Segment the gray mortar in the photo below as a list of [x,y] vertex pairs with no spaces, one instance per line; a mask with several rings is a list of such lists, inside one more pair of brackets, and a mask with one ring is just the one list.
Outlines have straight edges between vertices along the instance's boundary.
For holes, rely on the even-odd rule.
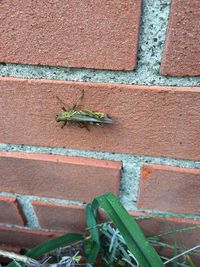
[[35,228],[41,228],[41,227],[37,218],[36,214],[32,205],[32,201],[37,200],[50,203],[55,203],[63,205],[70,204],[80,205],[83,206],[83,203],[79,202],[81,201],[64,200],[52,198],[47,198],[29,195],[21,195],[12,193],[0,192],[0,196],[16,197],[19,202],[25,216],[27,223],[26,227]]
[[[170,0],[143,0],[143,11],[139,38],[138,59],[138,64],[135,71],[112,71],[88,69],[65,68],[59,67],[37,66],[17,64],[0,64],[0,76],[5,76],[40,79],[49,79],[90,82],[118,83],[119,84],[133,84],[181,86],[200,86],[200,76],[196,77],[188,77],[180,78],[159,76],[159,69],[163,51],[166,34],[170,4]],[[200,161],[180,160],[171,158],[153,157],[114,153],[67,149],[54,147],[55,148],[28,146],[20,145],[0,144],[0,150],[5,151],[20,151],[30,153],[49,153],[70,156],[80,156],[90,158],[113,160],[122,161],[123,166],[120,190],[120,198],[122,202],[128,210],[136,210],[136,202],[139,183],[141,165],[147,163],[151,163],[190,168],[200,168]],[[31,203],[32,200],[39,200],[63,204],[73,203],[82,205],[80,202],[66,200],[14,194],[0,193],[2,195],[16,196],[22,205],[26,217],[28,221],[28,226],[32,228],[40,228],[38,221]],[[172,213],[163,213],[160,211],[152,211],[148,210],[147,212],[151,212],[157,214],[190,218],[199,219],[199,215],[183,215]]]
[[[125,154],[112,153],[106,152],[100,152],[84,150],[79,150],[62,148],[54,147],[42,147],[8,144],[0,144],[0,151],[10,151],[32,153],[39,153],[61,155],[80,157],[101,159],[118,161],[122,161],[123,168],[122,173],[120,191],[120,199],[127,209],[131,211],[137,211],[135,210],[144,211],[136,208],[136,202],[140,176],[140,169],[143,164],[157,164],[180,167],[187,168],[196,168],[200,169],[200,161],[195,161],[178,159],[159,157],[151,157],[139,155]],[[38,228],[39,226],[33,209],[29,201],[35,200],[39,200],[63,204],[77,204],[81,205],[82,202],[59,199],[48,198],[32,196],[25,196],[20,196],[20,199],[24,206],[26,216],[31,227]],[[175,216],[187,218],[200,219],[200,217],[198,214],[184,215],[173,213],[168,213],[160,211],[152,210],[144,210],[153,214],[162,215]],[[9,195],[5,193],[1,193],[0,195]]]
[[42,66],[36,66],[16,64],[1,64],[0,75],[3,76],[9,76],[27,78],[67,80],[75,81],[94,82],[119,83],[120,84],[136,84],[157,85],[188,86],[200,86],[200,76],[196,77],[188,77],[180,78],[159,76],[159,69],[163,51],[166,34],[170,4],[170,0],[143,0],[143,11],[139,39],[138,60],[138,64],[135,71],[112,71],[88,69],[65,68]]

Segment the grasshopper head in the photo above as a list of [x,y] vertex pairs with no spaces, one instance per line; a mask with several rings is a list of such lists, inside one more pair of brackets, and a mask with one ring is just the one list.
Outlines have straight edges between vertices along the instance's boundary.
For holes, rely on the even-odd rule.
[[72,116],[74,113],[74,111],[64,111],[60,113],[55,116],[55,120],[58,122],[63,121],[70,121]]
[[66,117],[63,113],[65,112],[63,112],[58,114],[55,116],[55,118],[56,122],[65,121]]

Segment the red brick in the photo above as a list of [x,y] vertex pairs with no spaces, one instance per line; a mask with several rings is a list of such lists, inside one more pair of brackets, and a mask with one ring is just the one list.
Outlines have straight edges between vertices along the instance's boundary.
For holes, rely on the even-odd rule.
[[[31,230],[12,228],[0,227],[0,241],[5,243],[8,246],[14,246],[23,248],[25,247],[30,248],[35,246],[38,244],[58,235],[58,233],[54,233],[41,231],[37,230]],[[152,236],[160,234],[166,232],[170,232],[173,230],[196,226],[200,225],[199,221],[188,220],[179,218],[170,218],[151,218],[147,219],[139,220],[139,224],[146,235],[147,236]],[[177,233],[177,242],[179,246],[187,248],[191,248],[199,243],[200,233],[199,229],[193,229],[193,230],[181,232],[182,233]],[[165,235],[160,238],[160,241],[165,242],[169,244],[173,244],[173,239],[172,235]],[[140,216],[149,215],[144,213],[130,212],[131,216]]]
[[[195,221],[193,220],[174,217],[163,217],[159,218],[152,218],[137,220],[138,223],[145,234],[146,237],[150,237],[160,235],[159,240],[159,241],[173,246],[176,239],[177,245],[185,250],[186,250],[196,246],[199,244],[200,236],[200,221]],[[167,250],[164,248],[160,249],[157,247],[160,255],[172,257],[174,252],[173,250]],[[129,212],[133,216],[139,216],[152,215],[150,214],[140,213],[136,212]],[[180,233],[174,231],[184,229],[190,227],[198,227],[195,229],[185,231],[181,231]],[[192,258],[198,266],[199,262],[199,256],[192,256]],[[167,235],[162,235],[160,234],[166,233],[171,233]]]
[[[15,197],[8,197],[0,196],[0,223],[4,223],[11,224],[20,225],[24,226],[26,222],[25,218],[23,214],[20,206],[19,203]],[[2,177],[1,178],[2,180]]]
[[[50,203],[42,201],[32,201],[32,203],[40,224],[42,228],[46,228],[52,230],[58,230],[64,232],[82,232],[82,233],[86,232],[87,225],[86,224],[85,210],[84,206],[77,205],[71,204],[67,204]],[[99,215],[101,222],[104,221],[108,219],[109,218],[105,216],[105,213],[100,212]]]
[[143,166],[141,176],[138,201],[138,207],[144,209],[152,209],[171,212],[190,214],[198,214],[200,210],[199,194],[200,182],[200,169],[190,169],[167,166],[155,165],[146,165],[148,166]]
[[200,19],[199,21],[200,13],[200,0],[187,1],[189,0],[172,0],[171,11],[170,13],[168,31],[166,41],[165,48],[160,71],[162,75],[181,76],[196,76],[200,75]]
[[[45,228],[64,231],[69,232],[85,232],[86,226],[85,221],[84,208],[80,206],[74,205],[63,205],[38,201],[33,201],[33,205],[40,222],[41,226]],[[155,218],[141,219],[137,221],[140,226],[145,234],[148,237],[189,227],[194,227],[199,226],[199,229],[195,229],[176,234],[177,236],[177,242],[179,246],[184,247],[188,249],[197,245],[200,237],[200,221],[196,221],[178,218],[163,217],[159,218]],[[172,234],[160,236],[160,241],[168,244],[173,246],[174,239],[174,235]],[[165,256],[172,257],[174,251],[170,250],[162,249],[159,252],[160,254]],[[140,212],[129,212],[133,217],[140,216],[151,216],[151,214],[144,213]],[[103,217],[105,222],[105,220],[110,220],[101,209],[100,215],[100,219],[101,223]]]
[[64,205],[39,201],[33,201],[32,203],[35,211],[39,220],[39,222],[42,228],[45,228],[55,230],[60,230],[63,232],[86,232],[85,210],[83,206],[74,205],[70,204],[68,205]]
[[[168,243],[169,244],[173,244],[173,239],[174,235],[171,232],[182,229],[192,227],[197,227],[196,229],[185,231],[179,232],[181,233],[176,233],[177,235],[177,240],[179,244],[183,247],[188,248],[195,246],[199,243],[200,233],[200,220],[195,220],[176,217],[160,217],[158,216],[159,217],[155,217],[143,219],[136,220],[145,234],[145,236],[150,237],[157,235],[159,235],[170,232],[172,234],[161,236],[161,240]],[[130,214],[134,217],[143,216],[156,216],[154,213],[154,215],[145,213],[137,212],[132,212],[131,210]]]
[[[75,205],[64,205],[52,203],[43,202],[39,201],[33,201],[33,205],[42,227],[54,230],[59,230],[69,232],[84,232],[86,228],[84,211],[84,207],[79,206]],[[192,220],[173,217],[160,217],[156,218],[149,218],[137,220],[137,221],[145,234],[148,237],[184,228],[191,227],[195,226],[200,227],[200,221],[194,221]],[[177,234],[178,242],[182,247],[190,248],[198,244],[198,242],[200,235],[200,228],[199,228]],[[172,245],[173,243],[173,235],[172,234],[168,235],[161,236],[161,241],[166,242]],[[153,214],[149,214],[140,212],[129,212],[133,217],[144,216],[150,216]],[[110,220],[101,209],[100,216],[100,222],[104,217],[104,220]]]
[[135,67],[136,61],[138,38],[142,0],[124,0],[106,1],[108,0],[96,1],[92,0],[88,1],[68,1],[62,0],[49,2],[44,0],[34,3],[30,0],[18,1],[8,0],[1,3],[1,15],[0,19],[1,29],[1,40],[2,46],[0,56],[0,61],[30,64],[36,64],[71,67],[80,67],[104,69],[131,70]]
[[[3,102],[0,106],[0,143],[7,143],[35,145],[58,147],[65,147],[77,149],[84,149],[125,153],[182,158],[186,159],[199,160],[200,132],[198,127],[200,112],[198,108],[200,105],[200,88],[147,86],[131,85],[122,85],[57,81],[39,80],[28,80],[12,78],[1,78],[0,83],[0,93]],[[82,108],[106,112],[113,118],[113,124],[102,127],[90,126],[90,132],[70,124],[61,130],[59,123],[54,122],[54,116],[61,111],[60,104],[55,96],[57,95],[71,107],[80,93],[81,89],[85,89],[85,96],[81,104]]]
[[4,250],[9,252],[20,253],[21,249],[22,248],[9,246],[7,245],[1,244],[0,247],[1,250]]
[[1,174],[0,187],[3,192],[13,192],[23,194],[66,199],[78,200],[86,202],[90,201],[95,197],[106,192],[111,191],[115,194],[119,194],[119,185],[120,179],[121,163],[112,161],[92,159],[77,157],[70,157],[57,155],[37,154],[10,152],[0,152],[1,159],[0,160],[0,176]]
[[45,242],[51,238],[59,236],[60,234],[54,232],[50,232],[38,230],[21,229],[12,227],[6,227],[0,226],[0,244],[6,245],[7,246],[11,246],[23,248],[32,248],[43,242]]

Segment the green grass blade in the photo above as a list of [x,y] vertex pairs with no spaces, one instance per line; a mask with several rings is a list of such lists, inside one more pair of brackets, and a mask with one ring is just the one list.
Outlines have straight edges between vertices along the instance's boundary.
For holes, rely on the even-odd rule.
[[[82,234],[72,233],[71,233],[55,238],[54,238],[43,243],[42,243],[34,248],[29,250],[25,255],[31,258],[36,259],[41,256],[54,250],[74,243],[79,241],[84,240],[84,238]],[[18,266],[15,262],[11,262],[11,263],[6,266],[8,267],[18,267]],[[22,266],[24,266],[23,263]]]
[[[130,251],[135,257],[139,263],[143,267],[165,267],[161,259],[154,249],[149,243],[147,239],[146,239],[138,225],[132,217],[128,213],[115,196],[111,192],[106,194],[98,197],[93,201],[99,203],[99,207],[103,208],[120,232],[124,239]],[[98,206],[95,204],[96,208]]]
[[99,233],[97,225],[97,217],[98,203],[94,201],[93,205],[89,204],[86,207],[85,211],[88,230],[91,236],[91,241],[92,239],[93,243],[91,251],[89,255],[85,252],[88,263],[92,263],[91,264],[95,263],[95,262],[100,250],[100,244]]
[[97,224],[97,213],[98,205],[97,207],[95,202],[95,206],[90,204],[87,205],[85,209],[86,219],[88,230],[91,236],[92,240],[96,242],[100,246],[99,235]]
[[99,253],[100,247],[97,243],[94,242],[94,244],[92,248],[91,252],[88,256],[87,259],[87,263],[94,264],[96,261],[96,259]]
[[192,260],[192,258],[188,255],[184,255],[184,257],[188,263],[190,267],[197,267]]
[[[176,238],[174,241],[173,254],[175,256],[177,256],[178,252],[177,254],[177,247]],[[176,258],[173,262],[173,267],[178,267],[178,259]]]

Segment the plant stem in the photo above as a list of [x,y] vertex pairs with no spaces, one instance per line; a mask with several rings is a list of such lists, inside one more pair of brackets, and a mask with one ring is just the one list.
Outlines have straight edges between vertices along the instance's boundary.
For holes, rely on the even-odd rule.
[[189,253],[190,252],[200,247],[200,245],[198,245],[194,247],[183,252],[184,253],[179,254],[172,258],[164,262],[164,264],[166,264],[170,262],[179,257]]
[[0,249],[0,254],[1,256],[9,258],[14,260],[18,262],[22,262],[29,266],[33,266],[38,267],[40,266],[40,263],[37,261],[33,259],[26,256],[21,255],[11,252],[5,251]]

